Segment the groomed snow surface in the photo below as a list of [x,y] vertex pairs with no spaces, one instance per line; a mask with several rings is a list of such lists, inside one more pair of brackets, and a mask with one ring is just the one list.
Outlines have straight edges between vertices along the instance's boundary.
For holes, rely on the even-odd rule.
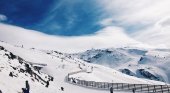
[[[103,90],[91,89],[74,85],[65,82],[65,78],[68,74],[69,73],[82,70],[80,68],[80,66],[83,70],[87,71],[81,73],[75,74],[70,77],[72,77],[84,80],[94,81],[105,82],[122,83],[126,83],[139,84],[137,83],[144,84],[162,84],[164,85],[166,83],[161,82],[143,79],[138,78],[131,76],[126,75],[113,69],[109,68],[99,65],[87,63],[78,59],[71,58],[66,56],[62,53],[54,51],[49,51],[34,49],[28,49],[21,47],[11,45],[7,43],[1,42],[0,41],[0,46],[2,46],[8,51],[2,50],[0,50],[0,90],[4,93],[21,93],[21,88],[25,88],[25,82],[27,79],[30,85],[30,93],[109,93],[109,91],[105,90]],[[47,88],[42,84],[36,80],[32,81],[33,77],[26,73],[19,73],[15,70],[10,67],[12,66],[20,68],[25,68],[17,62],[19,61],[15,59],[9,59],[5,54],[10,52],[17,56],[18,56],[22,58],[29,64],[38,65],[44,67],[39,71],[41,72],[40,76],[44,77],[46,74],[52,76],[54,79],[54,81],[50,81],[49,87]],[[19,76],[15,77],[10,77],[9,74],[12,71]],[[115,93],[126,93],[128,92],[119,91],[113,92]],[[61,87],[64,87],[64,91],[61,91]],[[89,71],[92,73],[86,73],[86,72],[90,72]],[[91,69],[93,66],[93,70]]]

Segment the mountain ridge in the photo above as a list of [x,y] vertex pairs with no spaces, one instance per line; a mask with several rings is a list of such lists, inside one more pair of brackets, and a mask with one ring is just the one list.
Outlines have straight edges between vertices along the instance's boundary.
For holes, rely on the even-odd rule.
[[169,58],[170,54],[169,50],[151,49],[150,50],[133,48],[113,48],[109,49],[96,49],[88,50],[84,52],[72,54],[69,54],[72,56],[78,58],[87,62],[92,63],[103,65],[108,67],[116,69],[122,72],[123,73],[133,76],[140,77],[138,78],[143,78],[152,79],[160,81],[169,82],[170,78],[168,78],[169,76],[168,64],[170,64],[170,62]]

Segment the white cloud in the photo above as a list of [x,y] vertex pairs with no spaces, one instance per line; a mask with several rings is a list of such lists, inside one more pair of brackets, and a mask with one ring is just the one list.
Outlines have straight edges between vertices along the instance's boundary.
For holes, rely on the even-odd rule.
[[156,25],[159,26],[163,27],[170,26],[170,16],[168,17],[166,17],[159,21],[158,21]]
[[42,33],[31,30],[29,30],[18,27],[2,24],[0,24],[0,40],[2,40],[8,42],[12,44],[22,45],[22,43],[25,47],[29,48],[33,47],[43,49],[58,50],[64,52],[77,52],[82,51],[93,48],[99,48],[118,47],[123,47],[129,45],[135,46],[141,44],[139,45],[145,46],[145,45],[132,39],[125,34],[123,29],[118,27],[112,27],[114,26],[107,27],[103,29],[92,35],[88,36],[77,36],[73,37],[55,36],[47,35]]
[[8,18],[4,15],[0,14],[0,23],[2,21],[6,21],[7,19]]
[[[154,46],[161,48],[168,48],[170,47],[170,43],[167,41],[170,41],[170,37],[169,39],[170,33],[170,0],[102,0],[98,2],[107,14],[106,16],[106,21],[104,21],[103,20],[103,24],[112,24],[109,22],[114,22],[114,21],[119,25],[123,26],[124,27],[130,27],[137,26],[142,27],[136,31],[129,33],[130,37],[131,37],[138,41]],[[107,20],[109,19],[109,21],[107,21]],[[127,28],[130,29],[132,28]]]
[[100,25],[105,26],[112,26],[113,24],[113,20],[115,20],[111,18],[107,18],[102,20],[99,22]]
[[132,34],[131,36],[135,38],[135,39],[139,41],[144,42],[150,45],[159,47],[160,48],[170,48],[170,36],[169,38],[170,34],[170,17],[166,17],[162,19],[153,25],[146,29],[143,29],[137,32]]
[[100,3],[101,5],[108,14],[109,15],[115,20],[122,23],[123,24],[129,25],[136,24],[153,24],[164,17],[170,15],[170,1],[168,0],[129,0],[103,0],[99,1],[99,5]]

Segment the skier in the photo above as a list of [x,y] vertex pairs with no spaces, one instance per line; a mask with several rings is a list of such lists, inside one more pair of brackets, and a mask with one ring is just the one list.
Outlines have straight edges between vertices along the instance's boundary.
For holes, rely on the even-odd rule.
[[29,83],[27,82],[29,81],[24,82],[26,83],[26,93],[29,93],[30,87]]
[[133,93],[135,93],[135,89],[134,88],[132,89]]
[[93,65],[91,68],[91,72],[93,72]]
[[9,76],[13,77],[13,73],[11,72],[10,71]]
[[61,90],[64,91],[64,89],[65,88],[61,87]]
[[75,78],[72,78],[72,82],[75,83],[76,83]]
[[46,86],[48,89],[49,83],[49,81],[46,82]]
[[113,87],[110,87],[110,93],[113,93]]

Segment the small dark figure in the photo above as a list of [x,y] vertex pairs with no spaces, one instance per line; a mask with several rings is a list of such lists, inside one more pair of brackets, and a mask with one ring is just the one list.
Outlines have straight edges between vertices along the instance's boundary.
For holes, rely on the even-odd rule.
[[2,93],[1,89],[0,92],[1,93]]
[[13,73],[11,72],[10,71],[9,76],[13,77]]
[[110,93],[113,93],[113,87],[110,87]]
[[25,93],[29,93],[30,87],[30,86],[27,80],[26,83],[26,90],[27,92]]
[[53,79],[55,78],[51,77],[51,81],[55,80]]
[[33,75],[33,72],[28,64],[26,64],[26,72],[30,74],[32,78]]
[[49,83],[49,81],[46,82],[46,86],[48,89]]
[[81,64],[78,65],[80,69],[82,69],[80,65]]
[[91,72],[93,72],[93,65],[91,68]]
[[40,70],[38,70],[39,75],[40,74]]
[[75,79],[73,78],[72,77],[72,82],[75,83],[76,83]]
[[133,93],[135,93],[135,89],[133,88],[132,92],[133,90]]
[[64,91],[64,89],[65,88],[61,87],[61,90]]

